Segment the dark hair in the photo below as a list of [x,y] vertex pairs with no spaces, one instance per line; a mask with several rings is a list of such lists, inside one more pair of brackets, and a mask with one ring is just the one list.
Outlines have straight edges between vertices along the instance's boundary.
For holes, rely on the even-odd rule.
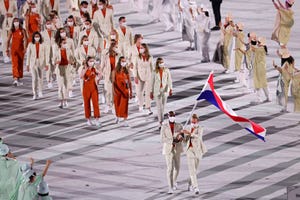
[[99,0],[99,2],[104,3],[102,4],[107,4],[106,0]]
[[49,12],[55,15],[58,16],[58,14],[57,10],[52,10]]
[[127,67],[123,68],[121,65],[121,60],[126,58],[123,56],[121,56],[118,61],[117,64],[116,68],[116,72],[121,72],[122,68],[123,69],[125,74],[129,74]]
[[[148,45],[146,43],[142,43],[141,46],[143,46],[145,50],[144,54],[146,55],[146,60],[148,61],[151,56],[150,54]],[[142,58],[142,54],[140,52],[139,56],[140,60]]]
[[206,11],[204,13],[206,17],[209,17],[209,13],[210,12]]
[[11,31],[11,32],[15,32],[16,28],[15,30],[14,24],[14,20],[17,19],[19,23],[19,29],[23,30],[23,28],[22,24],[23,24],[21,19],[19,18],[13,18],[12,22]]
[[62,46],[62,42],[67,40],[62,38],[61,38],[58,44],[59,48],[63,47]]
[[88,1],[82,0],[84,1],[81,1],[80,5],[82,6],[83,5],[88,5]]
[[88,23],[92,24],[92,22],[90,18],[89,18],[84,22],[90,22]]
[[134,45],[136,43],[139,38],[143,38],[142,34],[135,34],[134,37]]
[[116,55],[118,54],[114,51],[113,50],[113,49],[117,44],[116,40],[111,40],[110,46],[108,50],[108,54],[111,55]]
[[60,42],[62,38],[61,38],[60,34],[61,30],[64,30],[66,32],[65,28],[61,27],[63,28],[59,28],[56,32],[55,37],[55,41],[58,46]]
[[247,37],[250,38],[250,33],[249,34],[248,32]]
[[119,19],[119,22],[124,19],[127,19],[123,16],[122,15]]
[[94,57],[90,56],[88,56],[85,61],[86,66],[88,62],[88,61],[92,59],[96,59]]
[[176,113],[174,111],[170,111],[169,110],[168,115],[174,115],[175,117]]
[[87,35],[83,35],[81,39],[80,44],[83,44],[83,39],[88,38],[88,36]]
[[155,68],[156,73],[160,72],[159,71],[159,62],[164,60],[162,59],[164,58],[159,57],[158,59],[157,57]]
[[40,40],[39,43],[42,44],[43,43],[43,39],[41,33],[37,31],[33,33],[32,36],[32,44],[35,44],[35,40],[34,39],[35,35],[39,35],[40,36]]
[[294,60],[293,56],[288,56],[290,57],[286,58],[286,62],[290,63],[288,64],[293,64],[294,62]]
[[90,14],[87,12],[82,15],[82,16],[88,20],[91,20]]

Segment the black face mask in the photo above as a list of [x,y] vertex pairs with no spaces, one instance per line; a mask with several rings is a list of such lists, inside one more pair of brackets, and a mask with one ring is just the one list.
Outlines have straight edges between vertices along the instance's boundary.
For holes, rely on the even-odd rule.
[[251,45],[255,45],[254,46],[257,44],[257,41],[255,41],[251,40]]

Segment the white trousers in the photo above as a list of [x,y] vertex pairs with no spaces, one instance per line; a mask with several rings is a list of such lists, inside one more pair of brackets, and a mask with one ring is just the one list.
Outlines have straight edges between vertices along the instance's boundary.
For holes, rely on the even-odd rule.
[[43,83],[43,68],[42,63],[40,63],[39,59],[37,59],[34,65],[30,69],[32,77],[32,87],[33,95],[37,95],[37,92],[42,93]]
[[194,188],[198,188],[197,174],[197,170],[200,162],[200,157],[197,157],[193,149],[191,148],[189,148],[186,153],[187,155],[187,161],[189,172],[190,177],[189,184],[190,185]]
[[113,89],[112,82],[109,80],[105,80],[104,85],[104,92],[106,104],[107,106],[112,107],[113,103]]
[[165,155],[166,162],[167,166],[167,178],[168,184],[170,188],[173,188],[174,184],[176,183],[180,168],[180,156],[181,154],[173,149],[170,153]]
[[164,111],[165,105],[167,101],[167,93],[163,92],[160,92],[160,94],[156,96],[155,97],[156,104],[157,108],[157,113],[159,122],[162,123],[164,119]]
[[138,93],[137,91],[138,97],[138,99],[139,107],[143,107],[144,101],[145,103],[145,108],[148,109],[151,107],[150,90],[151,85],[150,85],[151,80],[143,81],[139,80],[138,85],[137,83],[137,87]]
[[68,70],[68,66],[64,66],[58,65],[56,69],[57,80],[58,88],[58,96],[60,100],[64,100],[67,99],[68,95],[68,82],[69,84],[67,72]]

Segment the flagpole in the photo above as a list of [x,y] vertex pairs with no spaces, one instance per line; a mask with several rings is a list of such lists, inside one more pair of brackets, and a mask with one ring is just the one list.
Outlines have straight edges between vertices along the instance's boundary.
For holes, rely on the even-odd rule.
[[[194,110],[195,110],[198,103],[198,100],[196,100],[192,110],[189,115],[183,128],[184,129],[185,129],[189,121],[193,114]],[[198,96],[198,97],[201,96],[201,95],[206,87],[208,83],[208,78],[207,80],[199,95]],[[213,70],[212,70],[209,75],[209,78],[210,76],[213,72]]]

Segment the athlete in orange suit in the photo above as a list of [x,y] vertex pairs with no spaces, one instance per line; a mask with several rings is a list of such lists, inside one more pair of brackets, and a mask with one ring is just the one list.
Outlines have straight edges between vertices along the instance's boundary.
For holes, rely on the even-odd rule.
[[127,120],[128,116],[128,107],[129,101],[132,97],[132,90],[130,76],[128,70],[128,66],[126,62],[126,60],[123,56],[121,57],[120,57],[118,62],[117,65],[115,73],[114,90],[114,102],[117,120],[117,124],[119,122],[119,118],[124,118],[125,126],[128,126]]

